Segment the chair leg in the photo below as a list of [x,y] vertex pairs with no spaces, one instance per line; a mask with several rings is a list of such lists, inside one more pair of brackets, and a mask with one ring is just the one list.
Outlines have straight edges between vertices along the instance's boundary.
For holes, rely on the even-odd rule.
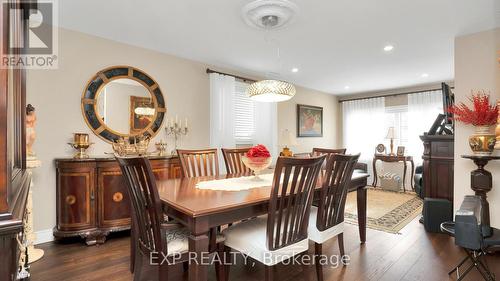
[[340,233],[338,236],[338,241],[340,253],[341,260],[344,257],[345,253],[344,244],[343,233]]
[[274,266],[265,266],[265,281],[274,281]]
[[135,257],[134,275],[134,281],[141,281],[141,276],[144,269],[143,268],[143,259],[142,255],[139,255]]
[[225,267],[225,262],[224,255],[225,257],[224,245],[221,243],[217,245],[217,250],[216,255],[218,255],[218,258],[216,262],[215,263],[216,277],[217,281],[226,281],[226,274],[224,273]]
[[130,236],[130,272],[133,273],[134,273],[135,260],[136,250],[135,236],[134,231],[134,227],[131,227]]
[[311,281],[311,267],[314,265],[310,264],[302,264],[304,280]]
[[322,244],[316,243],[315,244],[315,262],[317,278],[318,281],[323,281],[323,274],[321,262],[322,250]]
[[[232,262],[231,248],[230,248],[226,246],[224,248],[224,252],[226,259],[224,265],[224,281],[228,281],[229,279],[229,277],[230,267],[233,261]],[[227,260],[228,259],[230,260]]]
[[187,261],[185,262],[183,262],[182,266],[183,264],[183,270],[184,272],[188,272],[189,268],[189,262]]
[[220,227],[216,228],[214,228],[210,229],[209,242],[209,251],[212,252],[216,251],[217,249],[216,241],[217,235],[220,231]]

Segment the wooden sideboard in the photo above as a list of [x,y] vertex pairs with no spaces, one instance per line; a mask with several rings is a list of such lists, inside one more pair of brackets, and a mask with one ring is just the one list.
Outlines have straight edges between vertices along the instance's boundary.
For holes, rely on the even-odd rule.
[[425,197],[429,198],[446,199],[453,202],[454,190],[453,186],[454,180],[454,135],[424,135],[419,137],[423,142],[424,147],[423,162],[423,181]]
[[[118,164],[114,158],[99,158],[79,159],[66,158],[55,160],[56,170],[57,192],[56,196],[57,204],[56,210],[57,214],[57,224],[53,231],[55,238],[79,236],[85,239],[88,245],[93,245],[97,243],[104,243],[107,235],[112,232],[130,229],[131,219],[131,208],[127,188]],[[180,178],[182,174],[178,157],[150,157],[154,174],[159,179]]]

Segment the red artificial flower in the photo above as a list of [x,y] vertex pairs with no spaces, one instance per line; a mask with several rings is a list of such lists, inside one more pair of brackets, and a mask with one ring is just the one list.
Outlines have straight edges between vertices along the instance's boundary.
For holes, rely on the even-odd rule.
[[471,124],[475,126],[482,126],[493,125],[497,123],[498,113],[498,109],[497,105],[490,105],[490,96],[483,91],[475,92],[477,93],[472,92],[472,97],[469,98],[473,105],[472,109],[467,106],[463,102],[457,105],[450,106],[447,110],[448,112],[453,114],[453,118],[457,121],[461,122],[465,124]]
[[246,155],[246,156],[250,158],[259,157],[271,157],[270,153],[267,148],[263,145],[260,144],[251,148],[250,148]]

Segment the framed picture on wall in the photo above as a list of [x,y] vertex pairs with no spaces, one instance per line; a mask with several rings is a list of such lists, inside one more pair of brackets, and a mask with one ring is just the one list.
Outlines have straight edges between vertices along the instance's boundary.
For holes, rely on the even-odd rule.
[[133,134],[139,133],[147,127],[153,120],[154,115],[155,111],[153,102],[150,98],[144,97],[130,96],[130,133]]
[[404,146],[398,146],[397,149],[397,156],[404,156],[405,148]]
[[323,108],[321,107],[297,104],[297,137],[323,137]]

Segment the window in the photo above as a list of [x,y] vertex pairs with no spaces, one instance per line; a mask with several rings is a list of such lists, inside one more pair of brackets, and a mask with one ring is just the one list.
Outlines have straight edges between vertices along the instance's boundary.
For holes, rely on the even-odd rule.
[[234,136],[235,142],[237,146],[251,146],[254,144],[255,134],[255,103],[247,96],[246,92],[248,85],[247,83],[237,81],[235,84],[235,89],[233,97],[234,111]]
[[397,139],[397,143],[401,146],[408,146],[408,106],[391,106],[389,107],[385,107],[385,128],[386,126],[385,132],[387,132],[389,127],[394,127],[396,133]]

